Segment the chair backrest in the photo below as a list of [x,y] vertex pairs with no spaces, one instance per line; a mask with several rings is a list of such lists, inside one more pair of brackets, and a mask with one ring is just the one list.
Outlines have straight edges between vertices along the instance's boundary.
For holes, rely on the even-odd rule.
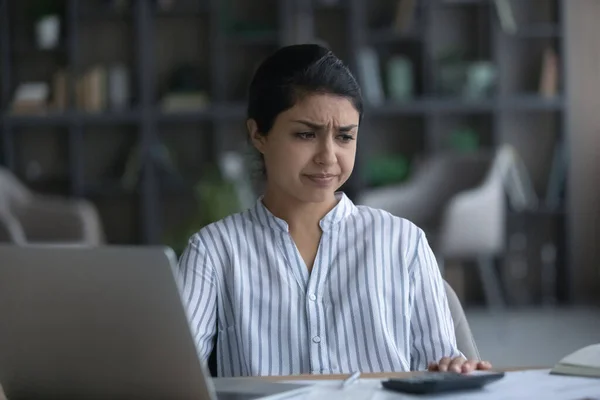
[[15,204],[24,203],[30,200],[32,196],[31,192],[11,171],[4,167],[0,167],[0,209],[8,210]]
[[356,203],[385,210],[392,214],[408,219],[426,231],[437,227],[442,217],[448,200],[457,193],[479,185],[483,181],[490,166],[493,154],[485,151],[470,153],[443,152],[435,156],[429,157],[416,165],[414,172],[408,181],[400,184],[366,190],[362,192]]
[[481,358],[465,314],[459,299],[452,287],[445,281],[444,281],[449,307],[453,320],[458,349],[464,354],[467,359],[481,360]]

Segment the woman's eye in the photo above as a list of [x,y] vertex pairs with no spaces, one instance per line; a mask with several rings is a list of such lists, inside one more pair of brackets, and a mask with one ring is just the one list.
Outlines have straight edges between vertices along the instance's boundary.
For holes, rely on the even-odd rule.
[[351,135],[339,135],[338,137],[342,142],[347,143],[353,140],[355,140],[353,136]]
[[299,132],[301,133],[297,133],[296,136],[302,139],[313,139],[315,136],[316,135],[312,132]]

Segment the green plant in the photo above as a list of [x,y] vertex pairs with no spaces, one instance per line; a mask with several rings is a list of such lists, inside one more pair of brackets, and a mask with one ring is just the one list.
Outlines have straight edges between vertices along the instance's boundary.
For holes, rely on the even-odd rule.
[[202,228],[208,225],[236,212],[240,211],[240,206],[234,184],[222,178],[220,174],[215,171],[211,171],[193,187],[193,192],[197,207],[194,213],[182,224],[176,229],[168,233],[164,239],[164,243],[171,247],[179,256],[185,248],[190,237]]

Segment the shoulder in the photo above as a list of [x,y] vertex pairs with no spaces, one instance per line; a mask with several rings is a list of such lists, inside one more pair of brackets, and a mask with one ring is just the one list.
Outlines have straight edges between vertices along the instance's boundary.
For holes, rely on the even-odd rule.
[[364,227],[372,229],[376,227],[382,228],[386,226],[393,229],[402,231],[403,235],[422,235],[423,233],[422,229],[409,220],[392,214],[387,211],[362,205],[356,205],[352,218],[357,221],[362,223]]
[[245,236],[245,231],[253,225],[253,221],[248,210],[233,214],[214,222],[203,227],[190,238],[190,244],[199,247],[209,250],[221,249],[237,237],[240,239]]
[[425,238],[425,233],[421,228],[409,220],[392,214],[384,210],[361,205],[357,205],[352,216],[353,222],[362,230],[362,234],[374,236],[383,242],[401,249],[405,256],[410,256],[421,243]]

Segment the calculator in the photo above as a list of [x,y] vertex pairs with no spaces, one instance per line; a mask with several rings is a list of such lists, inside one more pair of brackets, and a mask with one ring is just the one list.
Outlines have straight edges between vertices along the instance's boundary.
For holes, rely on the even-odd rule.
[[386,389],[404,393],[419,394],[423,394],[440,393],[454,391],[479,389],[488,384],[504,377],[504,372],[494,372],[465,374],[450,372],[430,372],[425,374],[404,378],[394,378],[382,381],[382,386]]

